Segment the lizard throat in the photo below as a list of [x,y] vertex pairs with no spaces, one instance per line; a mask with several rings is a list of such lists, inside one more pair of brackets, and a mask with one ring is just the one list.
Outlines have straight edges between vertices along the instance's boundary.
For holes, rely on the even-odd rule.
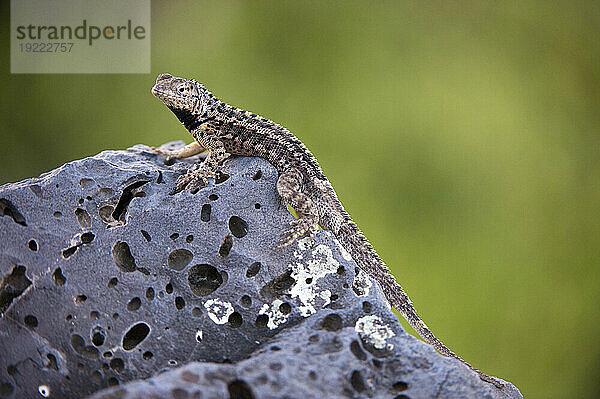
[[201,119],[197,116],[193,114],[189,110],[183,109],[173,108],[169,107],[175,115],[188,131],[192,131],[196,129],[201,123]]

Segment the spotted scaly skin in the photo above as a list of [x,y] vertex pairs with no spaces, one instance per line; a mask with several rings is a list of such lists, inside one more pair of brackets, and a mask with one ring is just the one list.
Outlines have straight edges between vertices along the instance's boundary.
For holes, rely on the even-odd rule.
[[316,159],[300,140],[285,128],[265,118],[221,102],[198,82],[161,73],[152,89],[152,94],[162,101],[177,117],[196,141],[178,151],[154,150],[170,159],[188,157],[209,150],[204,162],[192,168],[178,179],[176,191],[187,189],[194,192],[208,184],[207,178],[214,177],[220,165],[228,155],[257,156],[268,160],[280,173],[276,188],[282,199],[296,211],[298,218],[291,222],[291,228],[284,233],[278,247],[287,246],[303,235],[313,233],[319,225],[324,229],[331,231],[356,262],[358,266],[379,283],[390,304],[399,311],[421,337],[442,355],[457,359],[466,365],[483,379],[499,388],[505,387],[501,381],[482,372],[462,359],[437,339],[418,315],[411,301],[402,288],[398,285],[385,264],[344,209],[329,181],[324,175]]

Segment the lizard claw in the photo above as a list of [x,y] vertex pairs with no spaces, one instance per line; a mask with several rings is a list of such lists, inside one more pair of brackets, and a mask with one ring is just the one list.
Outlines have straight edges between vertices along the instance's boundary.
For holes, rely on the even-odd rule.
[[208,177],[214,177],[201,168],[197,168],[193,167],[187,171],[187,173],[181,176],[177,179],[177,183],[173,193],[179,192],[185,189],[191,192],[191,193],[195,193],[209,184]]
[[150,147],[152,151],[160,156],[166,157],[165,158],[165,162],[169,162],[175,159],[171,151],[165,150],[160,149],[153,146],[151,147]]
[[285,231],[282,236],[278,244],[277,249],[283,248],[293,243],[300,237],[304,235],[312,235],[317,229],[317,219],[314,217],[304,216],[304,217],[297,219],[292,220],[289,224],[291,228]]

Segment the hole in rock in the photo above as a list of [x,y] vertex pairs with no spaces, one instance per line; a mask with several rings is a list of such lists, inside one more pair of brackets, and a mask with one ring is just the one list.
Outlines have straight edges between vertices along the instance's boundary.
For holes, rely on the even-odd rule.
[[321,323],[321,327],[326,330],[329,331],[337,331],[341,329],[343,325],[342,319],[340,315],[334,313],[328,315],[324,317]]
[[229,220],[229,228],[231,232],[234,236],[238,238],[242,238],[247,235],[248,231],[248,225],[246,221],[237,216],[232,216]]
[[233,312],[229,317],[228,320],[229,326],[233,328],[238,328],[242,325],[243,321],[241,314],[237,312]]
[[179,233],[174,233],[170,235],[170,239],[174,241],[175,240],[178,238],[179,238]]
[[253,262],[248,268],[246,272],[246,277],[250,278],[256,276],[260,270],[262,265],[261,264],[260,262]]
[[77,353],[88,358],[93,359],[98,359],[99,351],[94,347],[90,345],[85,345],[84,338],[76,334],[72,334],[70,340],[71,346],[75,351]]
[[281,304],[280,303],[279,309],[282,314],[286,315],[290,313],[292,309],[290,304],[286,302],[285,302]]
[[57,286],[61,286],[65,284],[66,283],[66,279],[64,275],[63,276],[62,271],[60,267],[56,268],[52,274],[52,275],[54,282]]
[[207,264],[199,264],[201,265],[196,265],[191,268],[188,273],[188,281],[190,288],[195,295],[202,296],[206,296],[218,289],[223,282],[223,278],[216,268]]
[[24,322],[27,327],[31,329],[36,328],[38,325],[38,320],[35,316],[31,315],[26,315],[24,318]]
[[33,239],[31,239],[28,243],[28,245],[27,245],[30,250],[34,252],[38,251],[38,246],[37,242]]
[[230,175],[227,174],[220,171],[217,171],[215,175],[215,184],[220,184],[224,182],[229,179]]
[[192,260],[193,256],[192,252],[186,249],[177,249],[173,251],[168,255],[168,264],[170,268],[174,270],[179,271],[183,270],[190,262]]
[[146,291],[146,298],[151,301],[152,300],[155,298],[155,292],[153,288],[152,287],[148,287]]
[[14,222],[18,224],[23,226],[27,226],[25,218],[14,205],[11,201],[0,197],[0,216],[7,216],[11,217]]
[[226,257],[228,256],[233,245],[233,237],[229,234],[227,234],[223,239],[219,248],[218,252],[221,257]]
[[371,313],[372,311],[372,304],[370,302],[366,301],[365,300],[362,304],[362,306],[363,312],[367,313]]
[[11,273],[3,276],[0,285],[0,314],[4,313],[6,309],[10,306],[14,299],[17,298],[31,285],[32,281],[27,278],[25,274],[26,270],[26,266],[18,265],[12,268]]
[[144,352],[142,356],[144,360],[148,360],[152,359],[153,355],[153,353],[149,351],[145,351],[147,352]]
[[140,230],[140,232],[144,238],[147,242],[151,242],[151,238],[150,234],[146,231],[144,230]]
[[254,399],[255,397],[249,385],[245,381],[241,380],[234,380],[228,384],[229,399]]
[[261,205],[259,203],[255,203],[254,207],[255,207],[256,210],[261,209]]
[[255,326],[258,328],[264,328],[266,327],[269,320],[268,316],[265,314],[260,314],[262,315],[258,315],[255,322]]
[[133,198],[137,196],[141,196],[139,188],[145,184],[149,182],[149,180],[141,180],[131,184],[124,188],[120,198],[111,215],[114,220],[119,220],[124,221],[124,217],[127,211],[129,205]]
[[364,380],[360,372],[361,371],[356,370],[352,372],[350,380],[352,387],[358,392],[362,392],[366,389],[366,385]]
[[367,356],[360,346],[359,342],[355,340],[353,340],[350,345],[350,349],[356,358],[364,362],[367,358]]
[[284,366],[280,363],[273,363],[269,365],[270,369],[274,371],[281,371],[283,367]]
[[50,389],[48,386],[44,385],[40,385],[38,388],[38,391],[41,396],[45,398],[50,396]]
[[146,323],[140,322],[131,327],[125,334],[122,340],[122,346],[125,351],[130,351],[134,349],[138,345],[147,337],[150,332],[150,328]]
[[408,388],[408,383],[407,383],[403,381],[398,381],[392,385],[393,390],[400,392],[406,391]]
[[256,181],[257,180],[261,178],[262,176],[262,171],[260,169],[253,175],[252,179]]
[[195,317],[200,317],[202,314],[202,309],[199,307],[194,307],[192,310],[192,316]]
[[86,232],[81,235],[81,242],[84,244],[88,244],[92,242],[94,240],[95,236],[92,232]]
[[126,272],[135,272],[136,268],[135,260],[131,253],[129,246],[126,242],[117,241],[112,248],[112,252],[113,260],[115,264],[121,271]]
[[118,281],[119,280],[115,277],[114,277],[110,279],[107,285],[109,289],[110,288],[114,288],[117,285]]
[[139,309],[141,305],[141,299],[138,297],[134,297],[128,302],[127,306],[127,310],[131,311],[135,311]]
[[240,300],[240,303],[243,307],[248,308],[251,306],[252,302],[251,297],[247,295],[243,295]]
[[76,217],[79,224],[82,229],[86,229],[90,227],[91,225],[91,220],[90,216],[87,211],[81,208],[76,208],[74,212]]
[[206,222],[210,221],[211,211],[211,205],[209,204],[203,204],[201,210],[201,221]]
[[115,221],[112,217],[113,210],[114,210],[113,206],[109,205],[106,205],[99,208],[98,213],[101,219],[104,223],[109,223]]
[[193,235],[189,234],[191,235],[186,236],[186,242],[189,243],[193,242],[193,238],[194,239]]
[[177,310],[182,310],[185,306],[185,301],[183,297],[178,296],[178,297],[175,298],[175,305]]
[[91,336],[91,341],[94,346],[98,347],[103,345],[105,341],[106,334],[103,328],[99,326],[97,326],[92,329]]
[[117,372],[118,373],[120,373],[124,371],[124,363],[123,359],[119,358],[112,358],[110,362],[110,368]]
[[172,294],[173,292],[173,287],[172,283],[167,283],[165,287],[165,290],[167,294]]
[[77,246],[73,246],[68,248],[67,248],[62,251],[62,257],[66,259],[73,255],[76,251],[78,247]]
[[83,178],[81,179],[80,179],[79,183],[82,188],[87,189],[91,188],[94,184],[94,180],[89,178]]
[[218,195],[214,194],[210,194],[209,196],[209,200],[214,201],[216,201],[218,199]]
[[55,370],[56,372],[58,369],[58,365],[57,360],[54,354],[50,353],[48,353],[46,354],[47,362],[45,365],[46,368]]

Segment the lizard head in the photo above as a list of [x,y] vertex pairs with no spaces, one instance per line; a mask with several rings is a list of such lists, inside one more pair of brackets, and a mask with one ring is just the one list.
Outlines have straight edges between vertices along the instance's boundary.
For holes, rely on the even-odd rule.
[[151,92],[179,117],[179,114],[185,113],[194,116],[200,116],[206,113],[209,108],[209,104],[212,96],[203,86],[194,80],[189,80],[164,73],[159,75],[154,86],[152,87]]

